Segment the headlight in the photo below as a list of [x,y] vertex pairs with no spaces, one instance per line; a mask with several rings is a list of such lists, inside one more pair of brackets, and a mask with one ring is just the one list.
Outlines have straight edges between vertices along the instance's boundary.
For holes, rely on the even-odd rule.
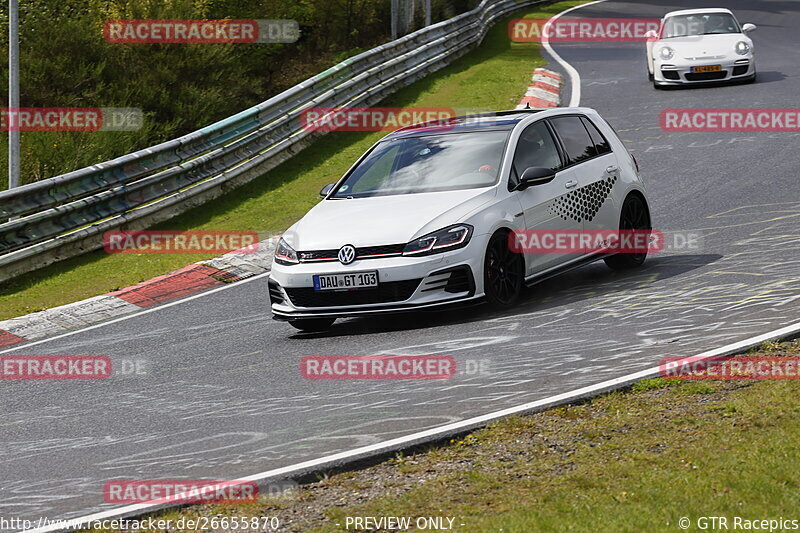
[[660,49],[659,54],[662,59],[667,60],[671,59],[674,55],[674,50],[667,46],[665,46]]
[[472,226],[465,224],[457,224],[426,235],[408,243],[404,248],[403,255],[418,256],[430,255],[461,248],[467,245],[471,236],[473,230]]
[[282,237],[277,246],[274,260],[279,264],[286,265],[291,265],[299,263],[299,260],[296,252]]
[[745,55],[749,53],[751,48],[750,48],[749,44],[744,41],[740,41],[736,43],[735,48],[736,53],[740,55]]

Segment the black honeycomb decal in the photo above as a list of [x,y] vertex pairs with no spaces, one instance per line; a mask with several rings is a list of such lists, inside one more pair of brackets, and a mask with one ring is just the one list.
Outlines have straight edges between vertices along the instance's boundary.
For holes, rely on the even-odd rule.
[[592,221],[609,195],[617,179],[615,175],[604,180],[598,181],[570,192],[554,199],[551,203],[549,210],[551,214],[558,216],[565,220],[571,219],[579,222],[584,221]]

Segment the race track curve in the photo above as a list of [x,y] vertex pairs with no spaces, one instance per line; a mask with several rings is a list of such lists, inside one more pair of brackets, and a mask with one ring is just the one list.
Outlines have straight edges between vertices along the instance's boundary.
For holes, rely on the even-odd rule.
[[[798,133],[665,133],[658,124],[662,108],[721,107],[796,108],[800,79],[794,35],[800,24],[800,2],[781,0],[732,0],[713,2],[731,8],[742,22],[754,22],[759,82],[749,85],[656,92],[646,78],[643,43],[557,44],[553,48],[581,74],[582,104],[600,110],[638,158],[649,192],[655,228],[699,234],[698,248],[652,255],[642,270],[623,274],[611,272],[601,261],[532,288],[515,311],[497,315],[481,307],[435,314],[339,321],[327,335],[303,335],[268,317],[267,285],[264,277],[98,327],[0,352],[33,355],[73,354],[110,356],[114,361],[143,360],[147,373],[94,381],[64,380],[3,381],[0,414],[0,516],[66,518],[109,508],[103,503],[102,484],[111,479],[231,479],[380,441],[541,398],[657,365],[660,357],[693,354],[794,323],[800,315],[800,161]],[[484,372],[458,375],[450,380],[394,381],[305,380],[299,373],[300,358],[307,355],[378,355],[383,354],[452,354],[461,370],[483,363]],[[659,17],[669,10],[696,5],[692,0],[603,2],[570,13],[572,17]]]

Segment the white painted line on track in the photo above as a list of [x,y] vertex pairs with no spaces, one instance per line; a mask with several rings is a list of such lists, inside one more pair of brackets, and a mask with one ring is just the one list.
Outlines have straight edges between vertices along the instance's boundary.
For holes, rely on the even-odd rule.
[[[545,49],[566,72],[570,76],[571,94],[567,107],[579,107],[581,96],[580,76],[577,70],[554,51],[550,44],[548,35],[543,35],[542,44]],[[557,14],[550,18],[545,26],[546,27],[557,19],[566,14],[584,7],[605,2],[608,0],[596,0],[594,1],[567,9]]]
[[219,287],[177,300],[146,309],[114,319],[71,331],[58,335],[30,342],[22,343],[11,348],[0,351],[0,355],[20,350],[25,350],[33,346],[44,343],[49,342],[119,322],[164,309],[221,291],[227,289],[240,286],[251,281],[268,276],[270,272],[266,272],[242,280]]
[[[661,368],[656,366],[644,370],[517,406],[493,412],[397,438],[291,465],[266,471],[245,477],[237,477],[238,481],[265,482],[271,478],[283,478],[317,469],[334,466],[344,460],[367,457],[371,454],[386,452],[421,441],[430,440],[463,430],[467,430],[510,415],[543,409],[601,393],[646,378],[658,376]],[[738,353],[767,341],[800,333],[800,322],[701,353],[694,356],[688,356],[678,361],[679,366],[683,359],[694,362],[711,358]],[[136,504],[71,519],[73,527],[60,524],[24,530],[28,533],[49,533],[68,530],[98,520],[109,519],[155,511],[165,507],[163,503],[158,504]]]

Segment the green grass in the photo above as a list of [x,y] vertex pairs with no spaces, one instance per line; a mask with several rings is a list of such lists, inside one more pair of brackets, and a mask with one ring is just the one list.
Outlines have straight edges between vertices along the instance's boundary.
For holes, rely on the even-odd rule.
[[[333,132],[321,138],[299,155],[256,180],[208,204],[159,225],[154,229],[193,230],[242,230],[257,231],[263,236],[279,233],[298,219],[319,200],[318,191],[325,184],[337,180],[366,149],[383,136],[386,132]],[[498,22],[490,31],[481,46],[440,71],[396,93],[382,102],[381,106],[476,108],[495,110],[512,108],[523,95],[533,69],[544,64],[537,43],[511,43],[506,35],[508,19],[524,16],[535,18],[545,17],[582,2],[570,1],[518,12]],[[209,257],[200,255],[110,255],[98,251],[64,261],[5,282],[0,290],[0,320],[68,303],[134,284]]]
[[[439,453],[435,460],[464,463],[463,471],[449,473],[403,493],[402,497],[378,498],[365,504],[328,508],[328,522],[312,531],[338,531],[333,524],[347,516],[456,516],[465,531],[556,531],[679,532],[678,520],[687,516],[691,522],[690,531],[697,531],[700,516],[725,516],[732,525],[735,515],[749,519],[792,517],[800,503],[800,413],[799,388],[796,382],[767,382],[751,383],[662,381],[648,380],[646,387],[633,387],[631,392],[616,392],[582,405],[556,409],[540,415],[506,420],[470,436],[473,446],[466,450],[461,442]],[[784,345],[786,355],[800,355],[800,341]],[[429,461],[419,460],[419,472],[431,469]]]

